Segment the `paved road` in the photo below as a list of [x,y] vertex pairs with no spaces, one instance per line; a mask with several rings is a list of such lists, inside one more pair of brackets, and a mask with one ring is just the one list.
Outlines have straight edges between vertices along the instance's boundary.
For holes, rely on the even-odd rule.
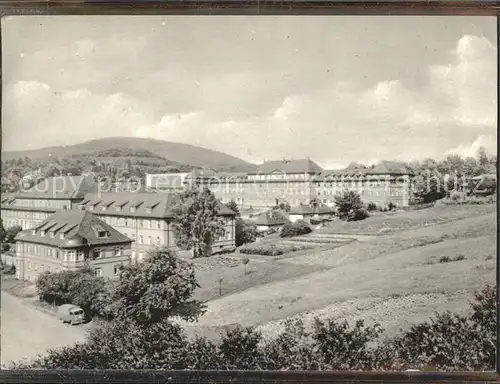
[[80,341],[83,341],[87,327],[80,325],[72,326],[62,323],[55,317],[40,311],[28,305],[21,299],[10,295],[2,291],[1,294],[1,364],[3,366],[11,361],[18,361],[35,357],[39,354],[43,354],[47,349],[59,347],[65,345],[70,345]]

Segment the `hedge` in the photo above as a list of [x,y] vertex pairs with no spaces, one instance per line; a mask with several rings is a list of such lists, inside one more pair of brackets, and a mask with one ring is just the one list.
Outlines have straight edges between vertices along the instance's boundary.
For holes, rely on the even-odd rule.
[[298,245],[272,244],[251,244],[253,245],[246,246],[240,249],[240,253],[247,254],[255,255],[272,256],[277,256],[288,253],[293,252],[309,249],[315,248],[315,246],[304,245],[296,244]]

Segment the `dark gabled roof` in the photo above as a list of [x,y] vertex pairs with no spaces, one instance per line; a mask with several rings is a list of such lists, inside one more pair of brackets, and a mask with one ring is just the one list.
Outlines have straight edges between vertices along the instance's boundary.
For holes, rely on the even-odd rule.
[[299,159],[295,160],[269,161],[264,163],[257,168],[259,169],[248,174],[270,174],[275,172],[280,173],[288,173],[292,174],[303,173],[319,173],[323,171],[321,167],[310,159]]
[[282,213],[277,210],[270,212],[264,212],[254,216],[252,220],[255,225],[264,226],[283,225],[289,221]]
[[31,188],[23,192],[16,194],[16,198],[39,198],[78,199],[83,198],[86,193],[93,192],[97,192],[97,184],[91,176],[56,176],[44,179]]
[[[122,216],[152,218],[173,218],[172,209],[180,197],[174,193],[148,192],[143,193],[125,192],[107,192],[109,193],[91,194],[86,195],[81,205],[87,211],[91,205],[96,204],[93,210],[89,211],[97,214],[104,214],[112,216]],[[233,216],[236,214],[224,205],[224,204],[220,204],[219,216]],[[106,210],[102,211],[102,206],[106,206]],[[120,211],[115,208],[120,206]],[[105,205],[110,202],[108,206]]]
[[316,207],[314,212],[320,214],[332,214],[336,211],[333,208],[323,204],[321,204]]
[[414,173],[403,163],[391,161],[381,161],[372,169],[368,170],[367,175],[378,175],[382,174],[387,175],[410,175]]
[[291,207],[290,214],[313,214],[314,212],[313,208],[308,205],[302,205],[302,204],[297,206]]
[[[130,243],[133,241],[115,229],[101,220],[97,216],[85,211],[62,211],[54,214],[36,226],[35,228],[22,231],[16,236],[16,240],[20,240],[24,241],[61,247],[75,247],[81,245],[91,245],[124,244]],[[103,230],[107,232],[107,237],[99,239],[97,230]],[[54,237],[51,236],[51,232],[54,232]],[[59,237],[64,233],[64,238]],[[46,234],[42,237],[42,231]]]
[[337,180],[341,178],[354,179],[364,176],[370,171],[366,169],[342,169],[340,170],[325,170],[322,174],[315,178],[316,181],[333,181]]
[[17,196],[13,193],[2,193],[1,196],[1,204],[10,204],[15,201],[15,196]]
[[[103,214],[117,216],[147,217],[154,218],[166,218],[171,217],[171,209],[177,198],[176,195],[167,193],[157,193],[149,192],[138,193],[127,191],[122,192],[109,192],[97,194],[87,194],[82,202],[80,206],[91,212],[95,211],[98,214]],[[107,208],[104,212],[102,209],[103,206]],[[89,209],[94,205],[94,210]]]
[[291,207],[290,214],[300,214],[298,215],[307,214],[311,215],[318,214],[332,214],[334,213],[334,209],[326,205],[322,204],[318,204],[317,206],[313,207],[309,205],[303,204],[293,207]]

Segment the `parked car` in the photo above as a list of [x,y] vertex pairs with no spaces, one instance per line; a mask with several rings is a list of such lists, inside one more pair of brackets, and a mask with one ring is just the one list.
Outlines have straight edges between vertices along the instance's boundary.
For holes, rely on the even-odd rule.
[[62,304],[58,309],[57,313],[57,317],[64,323],[68,323],[72,325],[80,324],[85,321],[85,314],[82,308],[78,306],[70,304]]

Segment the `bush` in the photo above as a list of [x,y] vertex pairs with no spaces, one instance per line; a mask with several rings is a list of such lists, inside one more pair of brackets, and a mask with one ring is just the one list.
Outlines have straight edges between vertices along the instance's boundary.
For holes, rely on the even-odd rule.
[[63,271],[55,273],[45,272],[39,275],[36,282],[36,286],[37,292],[41,300],[51,304],[58,305],[68,303],[80,306],[89,317],[107,315],[103,313],[105,305],[101,302],[107,298],[106,282],[103,278],[95,276],[89,269],[75,271]]
[[11,250],[11,244],[6,243],[2,243],[0,247],[2,253],[3,252],[7,252]]
[[369,216],[367,211],[364,207],[359,194],[354,191],[349,190],[335,196],[335,201],[337,209],[337,213],[341,219],[349,221],[360,220],[367,218]]
[[4,265],[3,263],[2,268],[2,274],[7,275],[13,275],[16,273],[16,269],[15,265]]
[[235,243],[237,247],[245,244],[254,242],[257,237],[257,227],[253,223],[245,221],[241,218],[237,218],[235,224]]
[[280,233],[280,237],[284,238],[287,237],[291,237],[303,235],[307,234],[312,232],[312,230],[308,223],[302,220],[299,220],[294,223],[286,223],[283,227]]
[[371,326],[365,326],[362,320],[357,321],[353,328],[345,321],[341,323],[332,320],[322,321],[315,319],[313,335],[313,339],[316,343],[316,347],[319,353],[317,357],[323,370],[368,370],[373,369],[376,359],[375,349],[369,346],[382,334],[383,330],[378,324]]
[[461,193],[455,192],[451,194],[450,199],[455,202],[460,200],[464,197],[463,196]]
[[447,263],[452,261],[453,260],[449,257],[447,256],[443,256],[439,259],[439,263]]
[[204,312],[204,305],[198,301],[190,299],[198,286],[193,265],[179,258],[175,252],[167,248],[162,248],[155,251],[149,252],[147,257],[142,263],[126,266],[121,270],[119,280],[112,292],[109,309],[114,317],[126,317],[144,325],[156,323],[173,316],[177,316],[185,320],[195,320]]
[[356,210],[348,220],[349,221],[356,221],[363,220],[369,217],[369,215],[366,209],[362,208],[364,209]]
[[391,211],[397,208],[397,207],[394,203],[390,202],[389,203],[387,207],[389,211]]
[[496,287],[486,286],[483,290],[475,294],[474,300],[471,304],[473,312],[468,316],[455,315],[448,312],[438,314],[431,320],[414,326],[403,335],[392,340],[394,351],[393,361],[397,364],[397,368],[404,369],[412,368],[417,369],[432,369],[438,371],[481,371],[494,370],[495,366],[496,320]]
[[284,238],[285,237],[291,237],[296,236],[296,231],[294,226],[293,223],[286,223],[282,228],[282,229],[280,233],[280,237]]
[[253,327],[226,330],[220,341],[213,342],[201,337],[189,341],[181,328],[163,319],[155,323],[141,324],[126,316],[116,318],[110,322],[95,323],[84,343],[49,351],[31,364],[17,364],[9,368],[76,369],[164,369],[263,370],[387,370],[430,369],[436,371],[489,371],[495,369],[496,355],[496,287],[487,286],[477,294],[471,304],[472,312],[467,317],[446,312],[438,315],[428,321],[415,325],[399,336],[380,340],[383,330],[379,325],[367,326],[360,320],[353,325],[341,321],[315,319],[311,332],[307,332],[301,320],[288,320],[284,322],[284,330],[276,338],[266,339]]
[[47,369],[181,369],[187,368],[185,362],[187,358],[186,351],[187,339],[183,331],[179,326],[171,324],[165,321],[142,327],[130,319],[121,318],[106,322],[98,322],[91,329],[85,342],[72,346],[49,350],[45,355],[40,357],[30,364],[28,368]]
[[223,363],[221,368],[228,370],[240,370],[261,369],[262,360],[262,353],[259,347],[259,344],[262,339],[261,334],[251,327],[243,328],[239,326],[235,329],[231,330],[227,330],[220,343],[219,348],[221,359]]
[[367,204],[367,209],[369,212],[376,211],[377,209],[377,205],[375,203],[371,202]]
[[16,226],[9,227],[6,231],[6,234],[5,239],[7,243],[14,243],[15,241],[14,239],[19,232],[22,231],[22,227],[18,225],[14,225]]

